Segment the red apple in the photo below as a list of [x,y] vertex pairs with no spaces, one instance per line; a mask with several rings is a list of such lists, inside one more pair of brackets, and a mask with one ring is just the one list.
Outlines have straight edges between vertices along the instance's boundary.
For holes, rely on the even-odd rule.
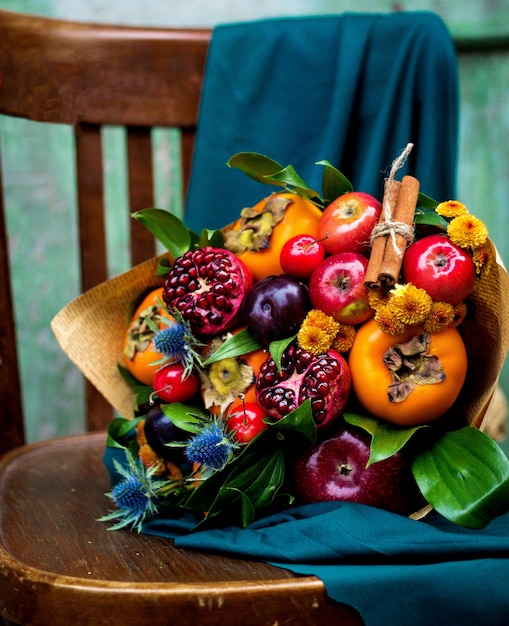
[[283,245],[280,255],[280,263],[284,273],[299,278],[308,278],[314,270],[325,257],[325,250],[321,241],[319,241],[311,235],[305,234],[300,234],[290,239]]
[[363,323],[374,314],[368,302],[368,291],[364,284],[364,281],[368,260],[364,255],[352,252],[346,252],[329,256],[318,266],[310,277],[309,286],[309,294],[313,308],[321,310],[341,323],[355,325]]
[[350,252],[367,253],[370,248],[370,236],[374,226],[378,223],[382,205],[376,198],[364,192],[354,191],[344,194],[335,199],[325,208],[319,221],[318,234],[318,239],[324,239],[323,244],[327,254],[335,254],[343,252]]
[[456,245],[444,234],[435,234],[419,239],[409,246],[405,253],[402,269],[403,279],[426,291],[434,301],[444,301],[454,305],[462,301],[472,292],[476,277],[475,267],[471,255],[465,250]]
[[337,433],[317,444],[311,446],[299,456],[296,463],[294,476],[297,495],[305,503],[340,500],[365,504],[403,514],[408,514],[415,510],[418,493],[410,468],[401,452],[366,467],[369,458],[370,436],[362,429],[348,425],[342,427]]
[[249,443],[254,437],[267,428],[267,423],[264,421],[267,417],[261,407],[255,402],[241,402],[236,403],[228,410],[226,426],[227,432],[232,432],[235,440],[240,443]]

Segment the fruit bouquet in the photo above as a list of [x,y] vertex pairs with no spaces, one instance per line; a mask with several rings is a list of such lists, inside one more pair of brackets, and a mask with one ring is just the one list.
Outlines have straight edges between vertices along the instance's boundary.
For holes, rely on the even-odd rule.
[[[309,188],[295,170],[256,153],[236,153],[228,163],[256,180],[279,188],[254,206],[240,210],[239,219],[218,231],[191,232],[175,215],[161,209],[145,209],[133,215],[161,241],[167,252],[83,294],[59,313],[51,325],[64,350],[120,414],[110,424],[105,455],[112,478],[112,510],[103,517],[115,529],[128,527],[141,531],[146,520],[188,512],[196,517],[195,529],[225,526],[246,526],[258,518],[293,505],[328,500],[354,501],[419,518],[432,508],[456,524],[478,529],[509,509],[509,462],[493,439],[483,432],[498,415],[489,409],[509,342],[509,280],[483,223],[458,200],[435,201],[422,193],[415,177],[396,178],[411,144],[392,166],[381,201],[358,190],[332,165],[324,160],[322,193]],[[90,342],[105,348],[90,354]]]

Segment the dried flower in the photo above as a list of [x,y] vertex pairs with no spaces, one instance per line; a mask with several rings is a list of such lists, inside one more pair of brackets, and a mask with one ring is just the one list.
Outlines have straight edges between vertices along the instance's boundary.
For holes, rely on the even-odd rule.
[[352,348],[355,338],[356,334],[356,330],[354,326],[346,324],[340,324],[339,329],[333,342],[332,347],[341,353],[344,352],[348,352]]
[[453,218],[462,215],[468,214],[468,210],[466,206],[462,203],[453,199],[448,201],[442,202],[435,208],[436,213],[446,218]]
[[111,492],[105,494],[114,502],[118,509],[100,518],[99,521],[119,520],[109,530],[115,530],[129,526],[141,533],[144,520],[157,514],[158,510],[156,503],[158,490],[164,486],[166,482],[152,479],[156,468],[150,467],[146,469],[139,459],[135,460],[130,452],[125,450],[127,465],[124,466],[114,459],[114,466],[123,479],[114,486]]
[[479,274],[482,272],[486,275],[488,275],[495,262],[495,255],[491,246],[486,242],[485,244],[480,246],[473,249],[472,254],[473,261],[476,269],[476,273]]
[[454,306],[446,302],[433,302],[430,313],[424,324],[425,331],[431,333],[438,333],[448,327],[453,325],[455,321],[455,313]]
[[450,222],[447,229],[447,233],[452,242],[462,248],[469,248],[474,249],[485,244],[487,240],[488,232],[484,223],[479,219],[472,215],[469,214],[456,217]]
[[410,282],[405,284],[397,284],[390,293],[389,306],[393,315],[402,322],[407,325],[414,325],[423,323],[429,314],[432,306],[432,300],[428,293],[423,289],[417,287]]
[[[198,372],[200,378],[203,401],[205,408],[210,409],[214,406],[219,407],[220,412],[224,412],[231,403],[248,389],[255,379],[254,372],[251,366],[246,363],[241,357],[229,357],[214,362],[207,366],[200,368]],[[213,340],[205,356],[205,360],[214,354],[223,343],[232,336],[230,332]]]
[[197,464],[211,470],[219,470],[228,462],[234,451],[235,445],[231,437],[225,430],[225,423],[219,420],[213,420],[204,427],[198,434],[193,436],[189,441],[186,447],[185,452],[186,457],[190,463]]
[[454,321],[452,325],[454,326],[458,326],[464,319],[466,315],[467,311],[467,306],[464,302],[460,302],[454,306],[454,312],[455,316]]

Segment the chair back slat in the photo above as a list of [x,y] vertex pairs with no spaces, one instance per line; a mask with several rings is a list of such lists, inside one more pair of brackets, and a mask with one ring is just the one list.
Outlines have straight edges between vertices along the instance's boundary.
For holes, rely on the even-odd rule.
[[3,184],[0,152],[0,397],[2,405],[0,416],[0,425],[2,432],[0,439],[0,454],[15,446],[24,443],[24,430],[22,396],[18,363],[15,322],[11,288],[10,265],[9,259],[3,196]]
[[[127,27],[74,22],[0,11],[0,114],[24,118],[34,121],[67,124],[75,128],[76,166],[81,289],[85,291],[108,278],[108,254],[107,245],[103,130],[105,126],[126,127],[127,150],[128,209],[130,213],[154,205],[153,128],[178,128],[181,138],[181,187],[184,195],[189,180],[197,117],[205,64],[211,33],[210,29],[175,29]],[[12,307],[10,273],[2,193],[0,187],[0,382],[2,429],[0,448],[7,449],[23,441],[22,400],[17,362],[16,337]],[[86,383],[86,405],[87,429],[104,429],[112,418],[112,409],[91,385]],[[155,238],[134,220],[130,220],[130,261],[135,264],[155,255]]]
[[[127,153],[129,209],[131,213],[154,205],[153,149],[151,135],[151,129],[147,127],[134,127],[130,126],[127,130]],[[130,220],[131,249],[131,263],[135,265],[155,255],[155,244],[153,236],[141,225],[135,220]]]

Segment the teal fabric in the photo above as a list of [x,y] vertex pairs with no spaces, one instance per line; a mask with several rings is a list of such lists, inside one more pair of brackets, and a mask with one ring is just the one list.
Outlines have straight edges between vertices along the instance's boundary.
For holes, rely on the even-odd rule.
[[[507,626],[509,613],[509,514],[494,519],[484,530],[471,530],[456,526],[434,512],[423,520],[416,521],[382,510],[359,504],[340,502],[299,506],[259,520],[245,529],[237,528],[191,531],[198,521],[192,514],[169,512],[144,524],[143,533],[173,539],[177,547],[224,554],[239,558],[260,560],[289,570],[298,575],[315,575],[323,581],[330,599],[356,607],[367,626],[428,626],[432,624],[445,624],[449,626]],[[125,455],[120,448],[105,448],[104,462],[114,485],[121,477],[114,468],[113,461],[125,463]]]
[[507,626],[509,615],[509,515],[498,517],[483,531],[473,531],[455,526],[435,513],[424,521],[414,521],[398,515],[363,505],[348,503],[324,503],[299,507],[258,521],[246,529],[231,528],[188,533],[194,519],[184,516],[178,520],[159,519],[146,524],[143,532],[174,538],[177,547],[225,554],[248,559],[258,559],[289,570],[299,575],[315,575],[323,581],[330,599],[354,606],[368,626],[428,626],[432,624],[445,624],[449,626]]
[[440,18],[429,12],[403,12],[390,14],[351,14],[271,19],[218,26],[213,32],[200,108],[198,131],[186,211],[186,224],[195,230],[220,227],[236,219],[243,207],[252,205],[275,189],[253,181],[239,171],[226,166],[227,160],[236,152],[249,151],[265,154],[285,166],[291,163],[313,188],[321,190],[322,167],[315,165],[318,160],[328,160],[351,180],[355,189],[381,197],[384,179],[392,162],[410,141],[415,145],[407,165],[399,174],[409,173],[419,178],[422,192],[438,200],[452,199],[455,194],[457,142],[458,88],[456,55],[449,33]]

